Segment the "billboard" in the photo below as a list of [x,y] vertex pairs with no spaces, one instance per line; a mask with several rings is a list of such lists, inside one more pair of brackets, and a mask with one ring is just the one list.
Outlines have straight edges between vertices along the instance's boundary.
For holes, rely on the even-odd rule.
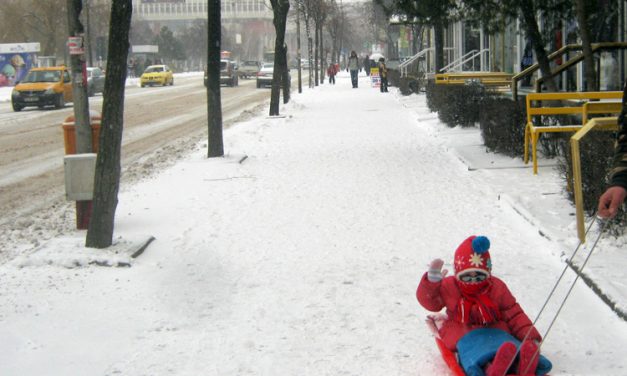
[[22,80],[26,74],[35,64],[39,50],[39,43],[8,43],[6,44],[0,44],[0,87],[5,86],[14,86],[16,81]]
[[0,87],[7,86],[14,86],[16,81],[22,80],[27,73],[36,63],[37,52],[39,52],[39,43],[25,43],[21,44],[0,44]]

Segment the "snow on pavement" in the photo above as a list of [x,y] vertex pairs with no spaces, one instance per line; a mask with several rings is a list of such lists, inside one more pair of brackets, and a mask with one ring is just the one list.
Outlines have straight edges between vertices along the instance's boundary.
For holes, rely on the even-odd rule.
[[[449,268],[455,248],[467,235],[484,234],[491,238],[494,273],[503,278],[533,319],[562,268],[561,245],[538,234],[538,229],[520,216],[489,183],[490,176],[470,171],[433,132],[440,126],[435,115],[405,107],[395,93],[380,94],[362,76],[359,89],[351,89],[348,76],[342,71],[335,86],[324,85],[297,95],[280,111],[287,117],[270,119],[262,115],[225,131],[226,158],[207,159],[204,141],[191,155],[171,168],[122,192],[117,212],[116,239],[121,244],[154,235],[157,240],[129,268],[101,267],[89,264],[89,254],[104,252],[82,248],[83,231],[56,238],[0,268],[0,336],[0,374],[5,375],[417,375],[441,375],[447,372],[423,320],[427,313],[415,302],[415,289],[431,258],[444,257]],[[552,375],[627,375],[627,361],[621,351],[627,346],[627,326],[584,285],[579,283],[542,349],[555,365]],[[538,325],[542,333],[549,326],[545,318]],[[514,185],[518,175],[504,176]],[[112,253],[110,259],[129,259]]]

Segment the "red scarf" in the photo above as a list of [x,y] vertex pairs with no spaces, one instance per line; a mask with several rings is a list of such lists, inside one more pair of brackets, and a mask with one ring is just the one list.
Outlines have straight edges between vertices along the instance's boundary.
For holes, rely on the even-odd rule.
[[478,283],[467,283],[456,280],[458,286],[462,295],[458,304],[458,317],[460,322],[464,324],[481,325],[487,325],[500,319],[500,314],[496,305],[489,296],[492,285],[490,278],[486,280]]

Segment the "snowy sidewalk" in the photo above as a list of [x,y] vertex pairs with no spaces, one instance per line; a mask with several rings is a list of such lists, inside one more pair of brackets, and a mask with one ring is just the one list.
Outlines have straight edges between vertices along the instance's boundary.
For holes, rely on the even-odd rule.
[[[116,237],[121,243],[153,234],[157,240],[128,268],[102,268],[81,261],[97,250],[82,250],[82,232],[48,242],[36,251],[0,268],[0,321],[0,374],[5,375],[407,375],[442,375],[447,373],[424,321],[426,313],[415,300],[416,285],[432,258],[445,258],[449,270],[455,248],[467,235],[482,234],[491,238],[494,273],[505,280],[531,318],[535,316],[561,269],[562,238],[542,237],[534,224],[514,210],[538,182],[521,180],[521,169],[469,171],[452,141],[475,135],[466,130],[449,130],[438,124],[436,115],[424,110],[424,96],[398,97],[394,91],[385,95],[370,87],[366,77],[360,77],[360,87],[352,90],[348,76],[342,71],[335,86],[326,84],[298,95],[280,111],[286,118],[270,119],[262,115],[225,131],[225,158],[207,160],[204,143],[187,158],[170,169],[122,192],[117,212]],[[552,375],[626,374],[627,324],[615,316],[585,285],[579,283],[542,349],[555,365]],[[541,181],[559,186],[548,175]],[[544,332],[547,320],[540,320],[539,329]],[[506,192],[506,184],[519,187]]]

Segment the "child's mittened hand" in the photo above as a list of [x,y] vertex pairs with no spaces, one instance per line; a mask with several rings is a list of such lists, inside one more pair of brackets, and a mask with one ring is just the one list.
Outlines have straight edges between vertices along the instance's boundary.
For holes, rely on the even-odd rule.
[[431,261],[427,275],[427,277],[430,282],[438,282],[442,280],[446,276],[448,272],[446,269],[442,270],[444,262],[442,259],[435,259]]

